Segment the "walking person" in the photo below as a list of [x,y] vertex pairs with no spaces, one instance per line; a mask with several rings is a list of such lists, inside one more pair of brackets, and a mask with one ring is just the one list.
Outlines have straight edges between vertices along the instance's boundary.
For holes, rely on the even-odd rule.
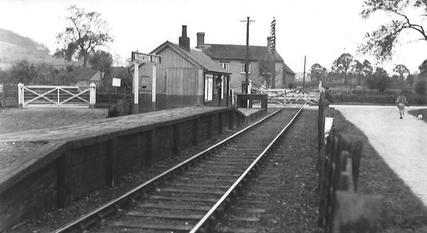
[[396,103],[399,110],[400,118],[400,119],[404,119],[403,118],[405,111],[405,106],[409,106],[409,105],[405,96],[404,97],[402,93],[397,97],[397,98],[395,102]]

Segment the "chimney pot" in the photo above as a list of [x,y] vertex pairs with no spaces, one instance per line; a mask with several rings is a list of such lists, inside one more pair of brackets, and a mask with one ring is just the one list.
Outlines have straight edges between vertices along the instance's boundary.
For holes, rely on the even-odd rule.
[[190,50],[190,39],[187,35],[187,27],[186,25],[182,25],[182,34],[179,38],[179,45],[185,49],[185,50],[189,52]]
[[196,33],[197,37],[197,44],[196,48],[201,48],[201,46],[205,44],[204,40],[205,34],[204,32],[198,32]]

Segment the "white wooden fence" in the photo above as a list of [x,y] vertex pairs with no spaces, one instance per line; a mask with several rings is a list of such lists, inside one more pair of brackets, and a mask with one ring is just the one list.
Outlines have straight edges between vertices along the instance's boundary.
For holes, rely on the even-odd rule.
[[77,86],[35,86],[33,85],[29,86],[19,83],[18,86],[18,102],[21,107],[93,107],[96,102],[96,86],[93,82],[89,88],[82,89]]

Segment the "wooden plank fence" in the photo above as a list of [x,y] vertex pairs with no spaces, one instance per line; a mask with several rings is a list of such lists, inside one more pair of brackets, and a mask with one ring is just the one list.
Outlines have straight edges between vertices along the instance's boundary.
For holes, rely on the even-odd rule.
[[328,110],[328,105],[324,98],[324,93],[321,93],[319,99],[318,132],[318,158],[317,165],[319,172],[319,197],[320,195],[318,225],[323,228],[325,233],[366,233],[377,232],[377,226],[380,220],[381,204],[381,196],[377,195],[369,195],[357,193],[357,184],[362,153],[362,144],[360,139],[351,139],[347,136],[341,134],[332,126],[326,138],[325,135],[325,116]]

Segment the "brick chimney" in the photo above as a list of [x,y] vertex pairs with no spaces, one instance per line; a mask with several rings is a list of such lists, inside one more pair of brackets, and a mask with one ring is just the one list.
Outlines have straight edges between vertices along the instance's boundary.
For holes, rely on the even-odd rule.
[[187,27],[186,25],[182,25],[182,34],[179,38],[179,45],[187,51],[189,52],[190,50],[190,39],[191,38],[187,37]]
[[197,44],[196,48],[201,48],[201,46],[205,44],[204,42],[205,34],[204,32],[198,32],[196,33],[197,37]]

